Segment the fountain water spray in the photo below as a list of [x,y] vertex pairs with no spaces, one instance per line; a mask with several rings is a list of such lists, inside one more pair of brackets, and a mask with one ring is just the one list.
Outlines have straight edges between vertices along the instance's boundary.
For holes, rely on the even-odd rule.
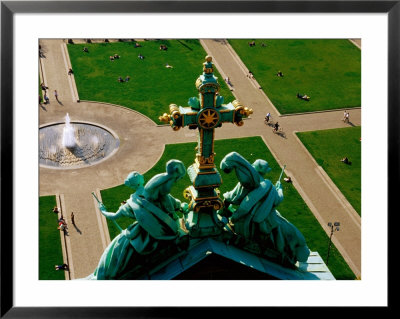
[[65,148],[71,149],[75,147],[76,145],[75,132],[74,127],[70,124],[70,120],[68,112],[65,118],[65,126],[63,132],[63,141],[62,143]]
[[40,164],[47,167],[54,168],[60,167],[65,168],[76,168],[91,165],[113,154],[119,146],[119,139],[107,130],[95,124],[83,123],[76,121],[72,124],[68,112],[65,117],[65,122],[47,125],[40,128],[40,149],[39,154]]

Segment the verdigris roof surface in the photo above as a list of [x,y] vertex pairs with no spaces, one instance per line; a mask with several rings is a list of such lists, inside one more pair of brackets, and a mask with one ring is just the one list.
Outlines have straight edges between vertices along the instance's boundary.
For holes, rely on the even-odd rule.
[[298,263],[296,269],[285,268],[280,265],[233,246],[210,238],[199,241],[190,248],[187,252],[177,255],[139,279],[166,280],[173,279],[212,254],[216,254],[264,273],[281,280],[335,280],[334,277],[318,253],[319,252],[311,252],[306,262]]

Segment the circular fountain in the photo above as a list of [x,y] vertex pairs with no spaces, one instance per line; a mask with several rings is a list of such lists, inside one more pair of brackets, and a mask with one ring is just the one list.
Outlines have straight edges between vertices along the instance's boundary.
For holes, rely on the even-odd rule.
[[117,135],[110,130],[93,123],[79,122],[71,122],[68,112],[65,118],[65,122],[61,123],[48,124],[40,128],[39,135],[39,164],[43,167],[68,169],[75,168],[81,168],[95,164],[113,155],[117,150],[119,146],[119,140]]

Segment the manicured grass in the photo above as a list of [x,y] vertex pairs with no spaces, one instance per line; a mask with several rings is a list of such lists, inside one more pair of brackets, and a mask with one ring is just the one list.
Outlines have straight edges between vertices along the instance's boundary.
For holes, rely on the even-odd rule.
[[[134,48],[134,42],[125,42],[94,44],[68,44],[68,49],[80,99],[111,103],[121,105],[136,110],[149,117],[156,123],[160,123],[158,117],[169,110],[168,105],[172,103],[186,107],[188,99],[193,96],[198,97],[198,92],[195,87],[195,80],[202,74],[206,53],[198,40],[154,40],[154,41],[141,41],[142,48]],[[225,99],[225,103],[231,102],[234,98],[225,82],[214,67],[215,73],[221,87],[220,93]],[[129,75],[131,80],[119,84],[117,80],[120,75],[124,79]],[[109,56],[118,54],[121,58],[110,62]],[[159,51],[160,44],[164,44],[168,46],[168,51]],[[165,67],[166,63],[173,66],[172,70]],[[146,58],[142,60],[137,57],[140,53]],[[82,52],[85,46],[89,49],[88,53]]]
[[[317,162],[327,173],[356,211],[361,215],[361,127],[351,127],[347,128],[336,129],[308,132],[296,133],[303,143]],[[346,165],[339,160],[347,156],[352,165]]]
[[64,271],[56,271],[54,266],[58,264],[63,264],[62,246],[61,245],[60,232],[57,228],[58,224],[58,215],[52,212],[53,207],[56,206],[56,201],[55,196],[44,196],[39,198],[39,280],[64,280],[65,276]]
[[[309,247],[312,251],[318,251],[322,258],[326,259],[329,239],[313,215],[292,184],[282,182],[285,199],[278,208],[280,213],[297,227],[302,232],[306,239]],[[267,160],[272,170],[267,176],[274,184],[279,177],[281,169],[261,138],[259,137],[252,137],[250,138],[219,140],[215,141],[216,158],[215,158],[218,168],[223,157],[231,151],[235,151],[239,153],[252,163],[259,158]],[[194,160],[194,149],[197,143],[186,143],[182,144],[166,145],[164,153],[162,157],[154,167],[144,175],[146,182],[156,174],[165,172],[165,168],[166,162],[170,159],[179,159],[185,164],[186,168],[192,164]],[[131,195],[132,190],[125,186],[121,185],[114,188],[103,190],[101,191],[102,199],[109,211],[117,211],[120,203]],[[354,275],[336,248],[332,245],[329,262],[329,267],[336,279],[355,279]],[[229,174],[220,171],[224,183],[220,187],[221,194],[234,188],[237,183],[236,175],[233,172]],[[171,194],[183,201],[182,191],[191,184],[187,174],[184,178],[174,185]],[[113,224],[109,222],[110,237],[113,238],[119,233]],[[120,218],[118,222],[123,228],[127,227],[133,220]]]
[[[290,39],[254,39],[256,46],[250,47],[247,43],[253,40],[229,40],[229,42],[246,65],[252,72],[266,94],[281,114],[326,110],[340,108],[361,107],[361,52],[356,46],[346,39]],[[307,102],[296,97],[296,93],[306,94],[312,98]],[[285,75],[281,78],[276,75],[279,70]],[[266,46],[262,47],[263,42]]]
[[39,77],[39,95],[42,99],[43,101],[43,95],[41,87],[40,83],[41,85],[40,79]]

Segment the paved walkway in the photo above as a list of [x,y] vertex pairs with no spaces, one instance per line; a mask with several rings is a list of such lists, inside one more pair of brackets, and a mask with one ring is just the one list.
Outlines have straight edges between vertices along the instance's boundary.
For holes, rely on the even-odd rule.
[[[158,126],[152,121],[136,112],[109,104],[85,102],[77,103],[73,82],[67,74],[68,58],[65,53],[64,44],[62,40],[41,40],[46,58],[41,59],[46,83],[50,88],[51,104],[40,110],[40,125],[55,122],[64,122],[64,115],[68,112],[72,121],[76,120],[98,123],[114,131],[120,137],[120,147],[116,154],[105,161],[87,168],[64,170],[40,168],[40,195],[60,194],[64,202],[64,215],[69,223],[70,212],[74,211],[77,230],[70,225],[67,241],[71,271],[71,279],[87,276],[93,271],[104,249],[109,242],[108,234],[104,219],[99,213],[91,195],[92,191],[120,185],[130,171],[135,170],[144,173],[154,165],[162,154],[165,144],[196,141],[196,132],[185,129],[174,132],[169,126]],[[248,136],[261,136],[279,163],[287,165],[287,174],[291,176],[295,186],[324,229],[328,232],[327,222],[341,221],[341,230],[333,235],[333,241],[357,277],[361,275],[361,219],[341,193],[316,163],[294,134],[295,131],[304,131],[348,127],[341,121],[343,110],[286,116],[280,116],[267,97],[259,88],[257,82],[246,77],[247,70],[230,46],[223,40],[202,40],[202,44],[213,60],[223,77],[229,76],[234,86],[234,95],[245,105],[253,108],[254,113],[243,127],[225,124],[216,131],[216,138],[221,139]],[[262,122],[267,111],[271,113],[275,121],[278,117],[286,136],[282,137],[272,133],[272,129]],[[350,110],[352,125],[361,125],[361,109]],[[58,104],[52,97],[54,88],[59,92],[59,98],[63,105]]]

